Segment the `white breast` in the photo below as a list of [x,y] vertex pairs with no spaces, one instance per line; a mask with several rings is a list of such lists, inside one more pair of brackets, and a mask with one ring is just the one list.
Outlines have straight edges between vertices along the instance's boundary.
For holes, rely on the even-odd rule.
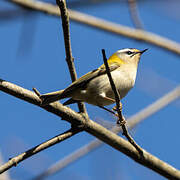
[[134,65],[132,66],[128,66],[130,65],[126,66],[124,64],[124,66],[121,70],[121,67],[119,70],[115,71],[112,72],[112,76],[115,83],[116,87],[118,90],[120,94],[121,98],[122,99],[134,85],[135,83],[136,76],[137,70],[135,66]]
[[[99,76],[101,77],[97,77],[90,81],[86,89],[87,90],[81,90],[81,92],[76,94],[74,94],[73,98],[77,100],[80,100],[86,102],[90,104],[97,105],[105,106],[113,103],[110,101],[104,98],[104,97],[108,97],[112,99],[114,99],[114,94],[110,85],[109,80],[107,74],[104,75]],[[133,64],[132,68],[131,66],[122,65],[125,67],[118,69],[120,70],[114,70],[111,74],[112,76],[117,89],[119,92],[121,99],[123,98],[134,85],[136,77],[136,73],[137,71],[135,66]]]

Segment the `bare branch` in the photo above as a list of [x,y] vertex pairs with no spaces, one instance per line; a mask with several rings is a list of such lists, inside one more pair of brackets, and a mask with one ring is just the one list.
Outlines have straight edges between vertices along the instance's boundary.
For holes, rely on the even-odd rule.
[[[68,10],[70,19],[79,23],[80,23],[93,27],[109,32],[119,35],[125,36],[125,37],[134,39],[146,42],[147,43],[157,46],[174,53],[178,55],[180,55],[180,44],[174,41],[168,39],[159,35],[149,32],[137,29],[135,29],[125,26],[117,24],[89,15],[72,10]],[[53,5],[49,3],[45,3],[40,1],[26,0],[7,0],[18,5],[24,7],[43,12],[52,15],[56,16],[60,16],[60,14],[57,6]]]
[[[78,113],[65,106],[64,106],[58,102],[55,102],[43,107],[42,108],[58,116],[71,123],[83,124],[85,128],[84,130],[94,136],[108,144],[112,147],[123,153],[131,158],[137,162],[151,169],[165,177],[171,179],[180,179],[180,171],[179,171],[173,167],[157,158],[146,151],[142,149],[143,151],[143,158],[141,158],[141,157],[135,148],[127,141],[110,131],[98,124],[89,119],[85,121],[85,117]],[[31,103],[37,105],[41,107],[41,101],[35,93],[3,80],[0,80],[0,90]],[[180,86],[178,89],[178,96],[180,96]]]
[[[84,156],[100,147],[105,144],[103,142],[97,139],[95,139],[86,145],[73,152],[69,155],[60,160],[51,166],[45,171],[37,176],[38,177],[33,178],[33,180],[39,180],[56,173],[62,170],[69,165],[77,160],[78,160]],[[160,110],[175,100],[179,98],[180,94],[180,86],[179,86],[173,90],[162,97],[160,98],[156,101],[142,110],[131,117],[127,120],[127,125],[129,129],[131,129],[148,117],[152,115]],[[118,133],[122,131],[122,129],[118,127],[111,128],[114,133]]]
[[72,52],[70,39],[69,22],[69,17],[65,2],[63,1],[65,0],[56,0],[56,2],[59,7],[61,13],[62,23],[64,38],[65,49],[66,55],[66,61],[68,65],[71,76],[72,81],[75,81],[77,79],[77,75],[75,69],[74,62],[73,64],[74,58],[72,56]]
[[17,166],[17,164],[26,159],[47,148],[52,146],[65,140],[66,140],[66,139],[71,137],[81,131],[79,130],[81,129],[71,129],[67,131],[59,135],[58,135],[51,139],[41,144],[36,146],[37,147],[34,147],[23,153],[13,158],[9,158],[11,159],[6,163],[4,165],[0,166],[0,174],[4,172],[14,166]]
[[[77,76],[74,64],[74,58],[72,56],[71,44],[70,39],[69,22],[69,17],[68,12],[66,6],[66,4],[64,0],[56,0],[56,2],[59,7],[61,13],[62,23],[63,31],[64,35],[64,39],[66,55],[66,61],[68,65],[68,66],[72,81],[75,81],[77,78]],[[79,111],[86,114],[87,115],[86,109],[84,103],[80,102],[78,102]]]
[[137,29],[144,29],[143,25],[138,12],[137,4],[136,0],[128,0],[129,10],[131,17],[132,20],[134,25]]

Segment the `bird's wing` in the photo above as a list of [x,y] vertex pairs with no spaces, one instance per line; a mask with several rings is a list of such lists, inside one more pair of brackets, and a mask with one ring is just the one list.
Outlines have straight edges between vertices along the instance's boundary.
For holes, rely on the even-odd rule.
[[[79,88],[84,89],[86,88],[88,82],[97,77],[98,76],[100,76],[106,74],[106,69],[104,65],[100,66],[99,68],[92,71],[84,75],[77,80],[75,81],[69,86],[64,90],[61,96],[61,97],[65,98],[69,96],[75,91]],[[114,64],[110,64],[112,65],[108,68],[110,68],[110,72],[111,72],[118,68],[120,66],[115,63]]]

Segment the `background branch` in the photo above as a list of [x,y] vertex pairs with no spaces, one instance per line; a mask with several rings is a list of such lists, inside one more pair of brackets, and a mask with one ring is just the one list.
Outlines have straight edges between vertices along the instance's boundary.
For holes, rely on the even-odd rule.
[[137,1],[135,0],[128,0],[128,3],[130,15],[133,23],[135,27],[135,28],[140,29],[144,29],[142,22],[140,18],[137,6]]
[[[178,55],[180,55],[180,44],[167,38],[161,36],[153,33],[137,29],[135,29],[125,26],[114,23],[89,15],[72,10],[68,10],[70,19],[79,23],[100,29],[109,32],[119,35],[125,36],[125,37],[138,40],[157,46],[174,53]],[[24,0],[7,0],[9,1],[23,7],[29,8],[35,10],[56,16],[60,16],[60,14],[57,6],[53,5],[49,3],[45,3],[40,1]]]

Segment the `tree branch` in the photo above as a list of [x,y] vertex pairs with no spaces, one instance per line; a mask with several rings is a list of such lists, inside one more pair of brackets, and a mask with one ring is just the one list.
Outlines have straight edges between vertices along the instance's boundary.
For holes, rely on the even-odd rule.
[[[85,120],[85,117],[78,113],[65,106],[64,106],[58,102],[55,102],[43,107],[42,108],[54,114],[71,123],[84,124],[85,129],[84,130],[94,136],[108,144],[112,147],[123,153],[131,158],[137,162],[151,169],[165,177],[171,179],[180,179],[180,171],[179,171],[173,167],[157,158],[146,151],[142,149],[143,151],[143,158],[141,158],[141,157],[137,151],[130,143],[98,124],[89,119],[89,121]],[[41,107],[41,101],[36,94],[19,86],[16,85],[3,80],[0,80],[0,90],[31,103]],[[180,87],[178,90],[178,94],[180,97]]]
[[[169,51],[178,55],[180,55],[180,44],[174,41],[168,39],[159,35],[149,32],[137,29],[135,29],[125,26],[110,22],[99,18],[72,10],[68,10],[70,19],[76,22],[81,23],[88,26],[97,28],[101,30],[109,32],[129,38],[138,40],[157,46]],[[42,12],[52,15],[56,16],[60,16],[60,14],[57,6],[53,5],[49,3],[45,3],[40,1],[26,0],[7,0],[9,1],[23,7],[28,8]]]
[[[66,6],[66,4],[64,0],[56,0],[56,2],[59,7],[61,13],[62,23],[63,30],[64,36],[65,49],[66,55],[66,61],[68,65],[69,70],[71,77],[72,82],[76,80],[77,79],[77,75],[74,64],[74,58],[72,56],[71,44],[70,39],[69,22],[69,17],[68,12]],[[82,113],[85,113],[87,115],[86,109],[84,103],[80,102],[78,102],[79,111]]]
[[79,130],[81,129],[71,129],[67,131],[59,135],[58,135],[51,139],[41,144],[36,146],[37,147],[34,147],[23,153],[13,158],[9,158],[11,159],[6,163],[4,165],[0,166],[0,174],[4,172],[14,166],[17,166],[17,164],[26,159],[30,157],[43,150],[52,146],[65,140],[66,140],[66,139],[71,137],[81,131]]

